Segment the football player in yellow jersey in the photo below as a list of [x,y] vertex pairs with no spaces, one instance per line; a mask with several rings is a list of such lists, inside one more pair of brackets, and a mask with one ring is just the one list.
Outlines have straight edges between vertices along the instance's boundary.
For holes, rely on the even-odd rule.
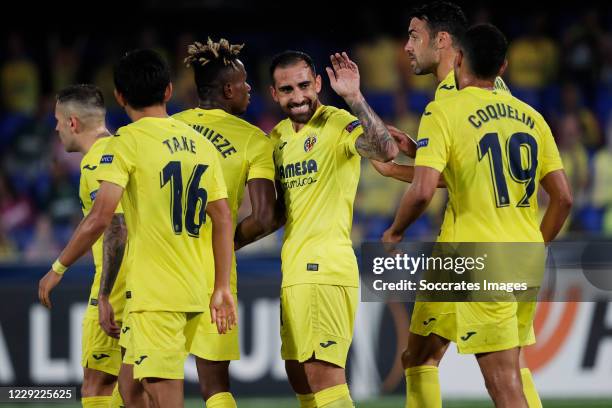
[[[109,407],[113,396],[120,399],[115,387],[121,362],[121,352],[117,341],[125,300],[125,271],[121,266],[126,245],[127,233],[122,209],[118,208],[103,236],[94,243],[92,250],[94,258],[95,272],[87,309],[83,321],[82,345],[83,384],[81,390],[83,407]],[[69,86],[58,93],[55,114],[57,122],[56,129],[66,152],[78,152],[82,154],[79,195],[84,215],[90,212],[99,187],[97,176],[100,158],[109,140],[110,133],[105,126],[105,108],[102,93],[95,86],[85,84]],[[101,291],[112,304],[117,314],[117,318],[112,336],[107,336],[98,323],[98,306],[101,275],[112,275],[117,282],[113,291]],[[44,304],[50,308],[50,292],[60,281],[63,274],[50,270],[40,283],[39,295]]]
[[317,75],[311,58],[303,52],[287,51],[274,57],[270,69],[273,84],[271,88],[272,96],[288,117],[277,125],[270,135],[276,145],[274,153],[279,200],[279,205],[283,207],[280,217],[286,220],[282,254],[281,323],[282,353],[290,383],[296,393],[302,407],[352,407],[344,369],[352,337],[355,313],[358,302],[358,268],[350,237],[352,210],[360,172],[360,156],[385,161],[391,160],[398,153],[398,148],[380,119],[367,104],[359,89],[359,74],[356,64],[344,53],[331,56],[332,68],[326,68],[332,87],[346,102],[356,116],[344,110],[321,104],[318,97],[321,87],[321,77]]
[[[238,117],[246,111],[250,98],[250,86],[247,82],[247,72],[239,57],[243,45],[231,45],[225,38],[216,43],[209,39],[207,43],[195,43],[189,46],[186,61],[193,69],[199,100],[199,107],[176,113],[173,117],[188,124],[210,141],[217,151],[227,187],[229,204],[234,224],[247,185],[252,209],[251,213],[237,225],[235,236],[235,248],[237,249],[258,238],[266,235],[273,230],[274,210],[276,195],[274,181],[273,144],[263,131]],[[237,406],[230,391],[229,374],[229,361],[240,359],[238,327],[220,336],[215,327],[208,319],[202,319],[190,351],[195,355],[201,391],[207,406],[221,408]],[[237,292],[236,260],[234,255],[230,285],[235,297]],[[214,281],[214,268],[211,252],[207,257],[211,265],[207,269],[209,283]],[[204,226],[203,233],[211,235],[210,223]]]
[[[128,318],[131,326],[130,347],[134,355],[134,377],[141,381],[155,407],[183,407],[183,365],[200,318],[209,318],[216,323],[219,332],[224,333],[235,324],[235,307],[229,284],[231,266],[232,224],[225,186],[215,148],[192,128],[167,116],[166,105],[172,94],[169,69],[161,57],[152,50],[137,50],[125,54],[114,68],[115,97],[134,123],[121,128],[109,142],[100,162],[101,169],[98,177],[101,182],[93,208],[80,225],[52,268],[62,270],[73,263],[88,250],[108,225],[115,209],[121,199],[129,235],[127,288],[130,301]],[[206,309],[207,294],[205,247],[210,244],[200,232],[207,213],[213,222],[212,242],[215,260],[215,287],[210,300],[210,316],[203,316]]]
[[[409,55],[414,75],[434,75],[438,83],[433,99],[438,100],[453,95],[457,89],[453,72],[453,65],[457,50],[457,38],[467,29],[467,19],[460,7],[453,3],[445,1],[435,1],[416,8],[412,11],[408,30],[409,38],[404,47],[404,51]],[[399,180],[411,182],[414,170],[413,166],[398,164],[394,162],[382,163],[375,161],[370,161],[373,165],[382,175],[395,178]],[[416,153],[416,146],[413,140],[406,134],[397,129],[391,127],[391,134],[398,143],[401,151],[409,157],[414,158]],[[510,92],[501,77],[496,77],[495,88],[501,91]]]
[[[458,39],[467,27],[467,19],[459,6],[448,1],[435,1],[416,8],[412,13],[409,28],[409,38],[404,48],[411,59],[413,71],[417,75],[433,74],[439,83],[435,93],[435,100],[440,100],[454,95],[457,88],[453,71],[454,60],[457,52]],[[417,320],[428,321],[443,335],[452,336],[454,322],[444,319],[450,315],[446,309],[447,305],[439,303],[417,303],[412,316]],[[384,176],[411,183],[414,175],[414,166],[400,164],[393,162],[383,163],[371,160],[372,164],[378,172]],[[529,368],[521,362],[522,366],[521,373],[525,391],[530,407],[540,407],[541,403]],[[416,144],[409,136],[397,129],[390,129],[391,133],[403,153],[414,159],[416,152]],[[414,383],[428,382],[433,388],[439,389],[436,371],[423,373],[415,372],[405,378]],[[500,93],[510,93],[501,77],[496,77],[494,86]],[[448,223],[452,222],[452,212],[447,211],[445,219]],[[404,354],[403,363],[405,369],[409,366],[408,356]],[[443,175],[439,180],[438,187],[445,187]],[[430,397],[436,393],[429,390],[427,393]]]
[[[447,242],[549,242],[557,235],[569,213],[572,197],[556,146],[548,125],[534,109],[506,93],[495,90],[495,78],[503,73],[506,66],[507,43],[502,33],[492,25],[477,25],[462,34],[454,68],[459,91],[452,97],[430,103],[422,118],[418,136],[414,180],[403,199],[392,226],[384,233],[383,242],[399,242],[405,230],[427,207],[441,174],[445,174],[449,190],[449,205],[456,213],[452,224],[444,223],[439,240]],[[489,392],[497,407],[529,407],[520,373],[519,348],[534,342],[532,327],[534,303],[482,302],[451,303],[457,329],[454,336],[446,337],[436,330],[417,330],[413,320],[404,359],[408,366],[408,406],[441,406],[441,401],[428,398],[428,393],[440,394],[430,386],[437,383],[437,368],[451,340],[456,342],[460,352],[475,354]],[[537,189],[540,184],[551,198],[541,225],[537,221]],[[411,375],[421,375],[420,381],[412,381]],[[521,160],[527,150],[531,160]]]

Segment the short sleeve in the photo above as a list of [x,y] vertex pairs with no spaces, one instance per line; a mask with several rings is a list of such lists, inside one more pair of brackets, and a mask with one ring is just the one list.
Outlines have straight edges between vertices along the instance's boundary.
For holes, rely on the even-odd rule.
[[540,118],[542,124],[541,129],[542,134],[541,145],[542,154],[541,157],[541,173],[540,178],[542,178],[549,173],[553,171],[563,169],[563,166],[558,149],[549,126],[544,120],[543,118]]
[[450,139],[449,128],[447,120],[436,102],[432,102],[427,107],[424,112],[420,122],[417,141],[417,149],[415,161],[415,166],[424,166],[436,169],[440,172],[444,170],[449,159],[450,143]]
[[[99,184],[100,176],[97,174],[101,172],[101,167],[99,164],[94,175],[85,178],[84,184],[87,189],[89,196],[92,202],[95,200],[96,195],[99,188]],[[123,214],[124,212],[120,202],[116,207],[115,214]],[[88,181],[90,178],[96,182],[92,182],[95,188],[90,187],[92,184],[89,184],[93,181]]]
[[339,146],[348,158],[358,154],[355,144],[357,138],[363,134],[363,128],[359,120],[355,116],[344,110],[339,110],[335,115],[334,119],[335,125],[340,129]]
[[207,161],[209,165],[202,177],[202,184],[207,192],[207,201],[211,202],[226,198],[228,197],[227,193],[227,189],[218,155],[212,144],[207,144],[210,148],[207,153]]
[[251,137],[248,142],[246,155],[249,168],[248,173],[247,180],[259,178],[263,179],[274,180],[275,174],[273,155],[274,149],[274,145],[271,139],[258,129]]
[[101,157],[99,165],[99,171],[97,175],[98,181],[107,181],[118,185],[124,188],[127,186],[130,176],[134,170],[137,155],[135,143],[129,134],[124,134],[118,133],[107,143],[105,150]]

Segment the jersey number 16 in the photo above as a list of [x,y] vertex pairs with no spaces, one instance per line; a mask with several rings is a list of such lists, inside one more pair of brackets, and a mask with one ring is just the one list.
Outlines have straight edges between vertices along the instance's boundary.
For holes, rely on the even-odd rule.
[[187,184],[187,193],[185,199],[186,205],[183,204],[183,181],[180,161],[170,161],[163,169],[160,174],[160,188],[163,188],[169,181],[171,188],[171,200],[170,211],[172,226],[176,235],[181,234],[183,229],[183,218],[185,228],[189,236],[198,237],[201,225],[205,222],[205,212],[207,201],[207,191],[203,188],[199,187],[201,177],[208,167],[207,165],[197,164],[194,168]]
[[[511,135],[506,144],[506,151],[508,166],[508,172],[514,182],[525,185],[525,195],[517,202],[517,207],[530,207],[529,199],[535,191],[536,181],[536,173],[538,165],[538,147],[536,139],[528,133],[519,132]],[[510,205],[509,193],[503,166],[502,151],[497,133],[487,133],[481,139],[478,145],[478,157],[479,162],[488,156],[491,175],[491,179],[495,193],[496,207],[505,207]],[[526,148],[527,158],[527,162],[525,167],[522,158],[522,150]]]

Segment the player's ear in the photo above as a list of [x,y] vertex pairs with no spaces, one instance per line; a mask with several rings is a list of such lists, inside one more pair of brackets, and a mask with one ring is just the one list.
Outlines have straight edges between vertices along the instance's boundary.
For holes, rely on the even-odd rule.
[[436,45],[438,49],[448,48],[448,47],[452,46],[452,41],[451,37],[449,33],[445,31],[439,31],[436,36]]
[[120,107],[125,108],[126,105],[125,100],[122,94],[116,89],[114,89],[114,96],[117,102]]
[[277,93],[274,86],[272,84],[269,88],[271,93],[272,98],[274,101],[278,103],[279,101]]
[[232,99],[233,95],[233,88],[231,83],[225,83],[223,87],[223,94],[224,98],[228,99]]
[[499,71],[497,76],[502,77],[504,73],[507,68],[508,64],[508,60],[506,59],[504,59],[504,62],[501,67]]
[[459,49],[455,57],[455,66],[456,68],[460,68],[463,66],[464,62],[464,54],[462,50],[460,49]]
[[78,119],[75,115],[70,115],[68,119],[68,121],[69,127],[72,133],[77,133],[80,131],[81,125],[80,121]]
[[317,94],[320,93],[320,92],[322,88],[322,80],[321,75],[316,75],[315,80],[315,89]]
[[171,99],[173,91],[173,86],[171,82],[167,84],[167,86],[164,93],[164,103],[166,103]]

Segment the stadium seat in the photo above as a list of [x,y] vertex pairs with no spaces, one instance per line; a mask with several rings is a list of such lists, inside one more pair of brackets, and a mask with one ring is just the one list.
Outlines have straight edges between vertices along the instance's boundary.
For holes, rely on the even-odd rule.
[[424,111],[428,103],[433,99],[433,95],[428,92],[420,91],[410,91],[407,96],[407,103],[410,110],[414,112],[420,113]]

